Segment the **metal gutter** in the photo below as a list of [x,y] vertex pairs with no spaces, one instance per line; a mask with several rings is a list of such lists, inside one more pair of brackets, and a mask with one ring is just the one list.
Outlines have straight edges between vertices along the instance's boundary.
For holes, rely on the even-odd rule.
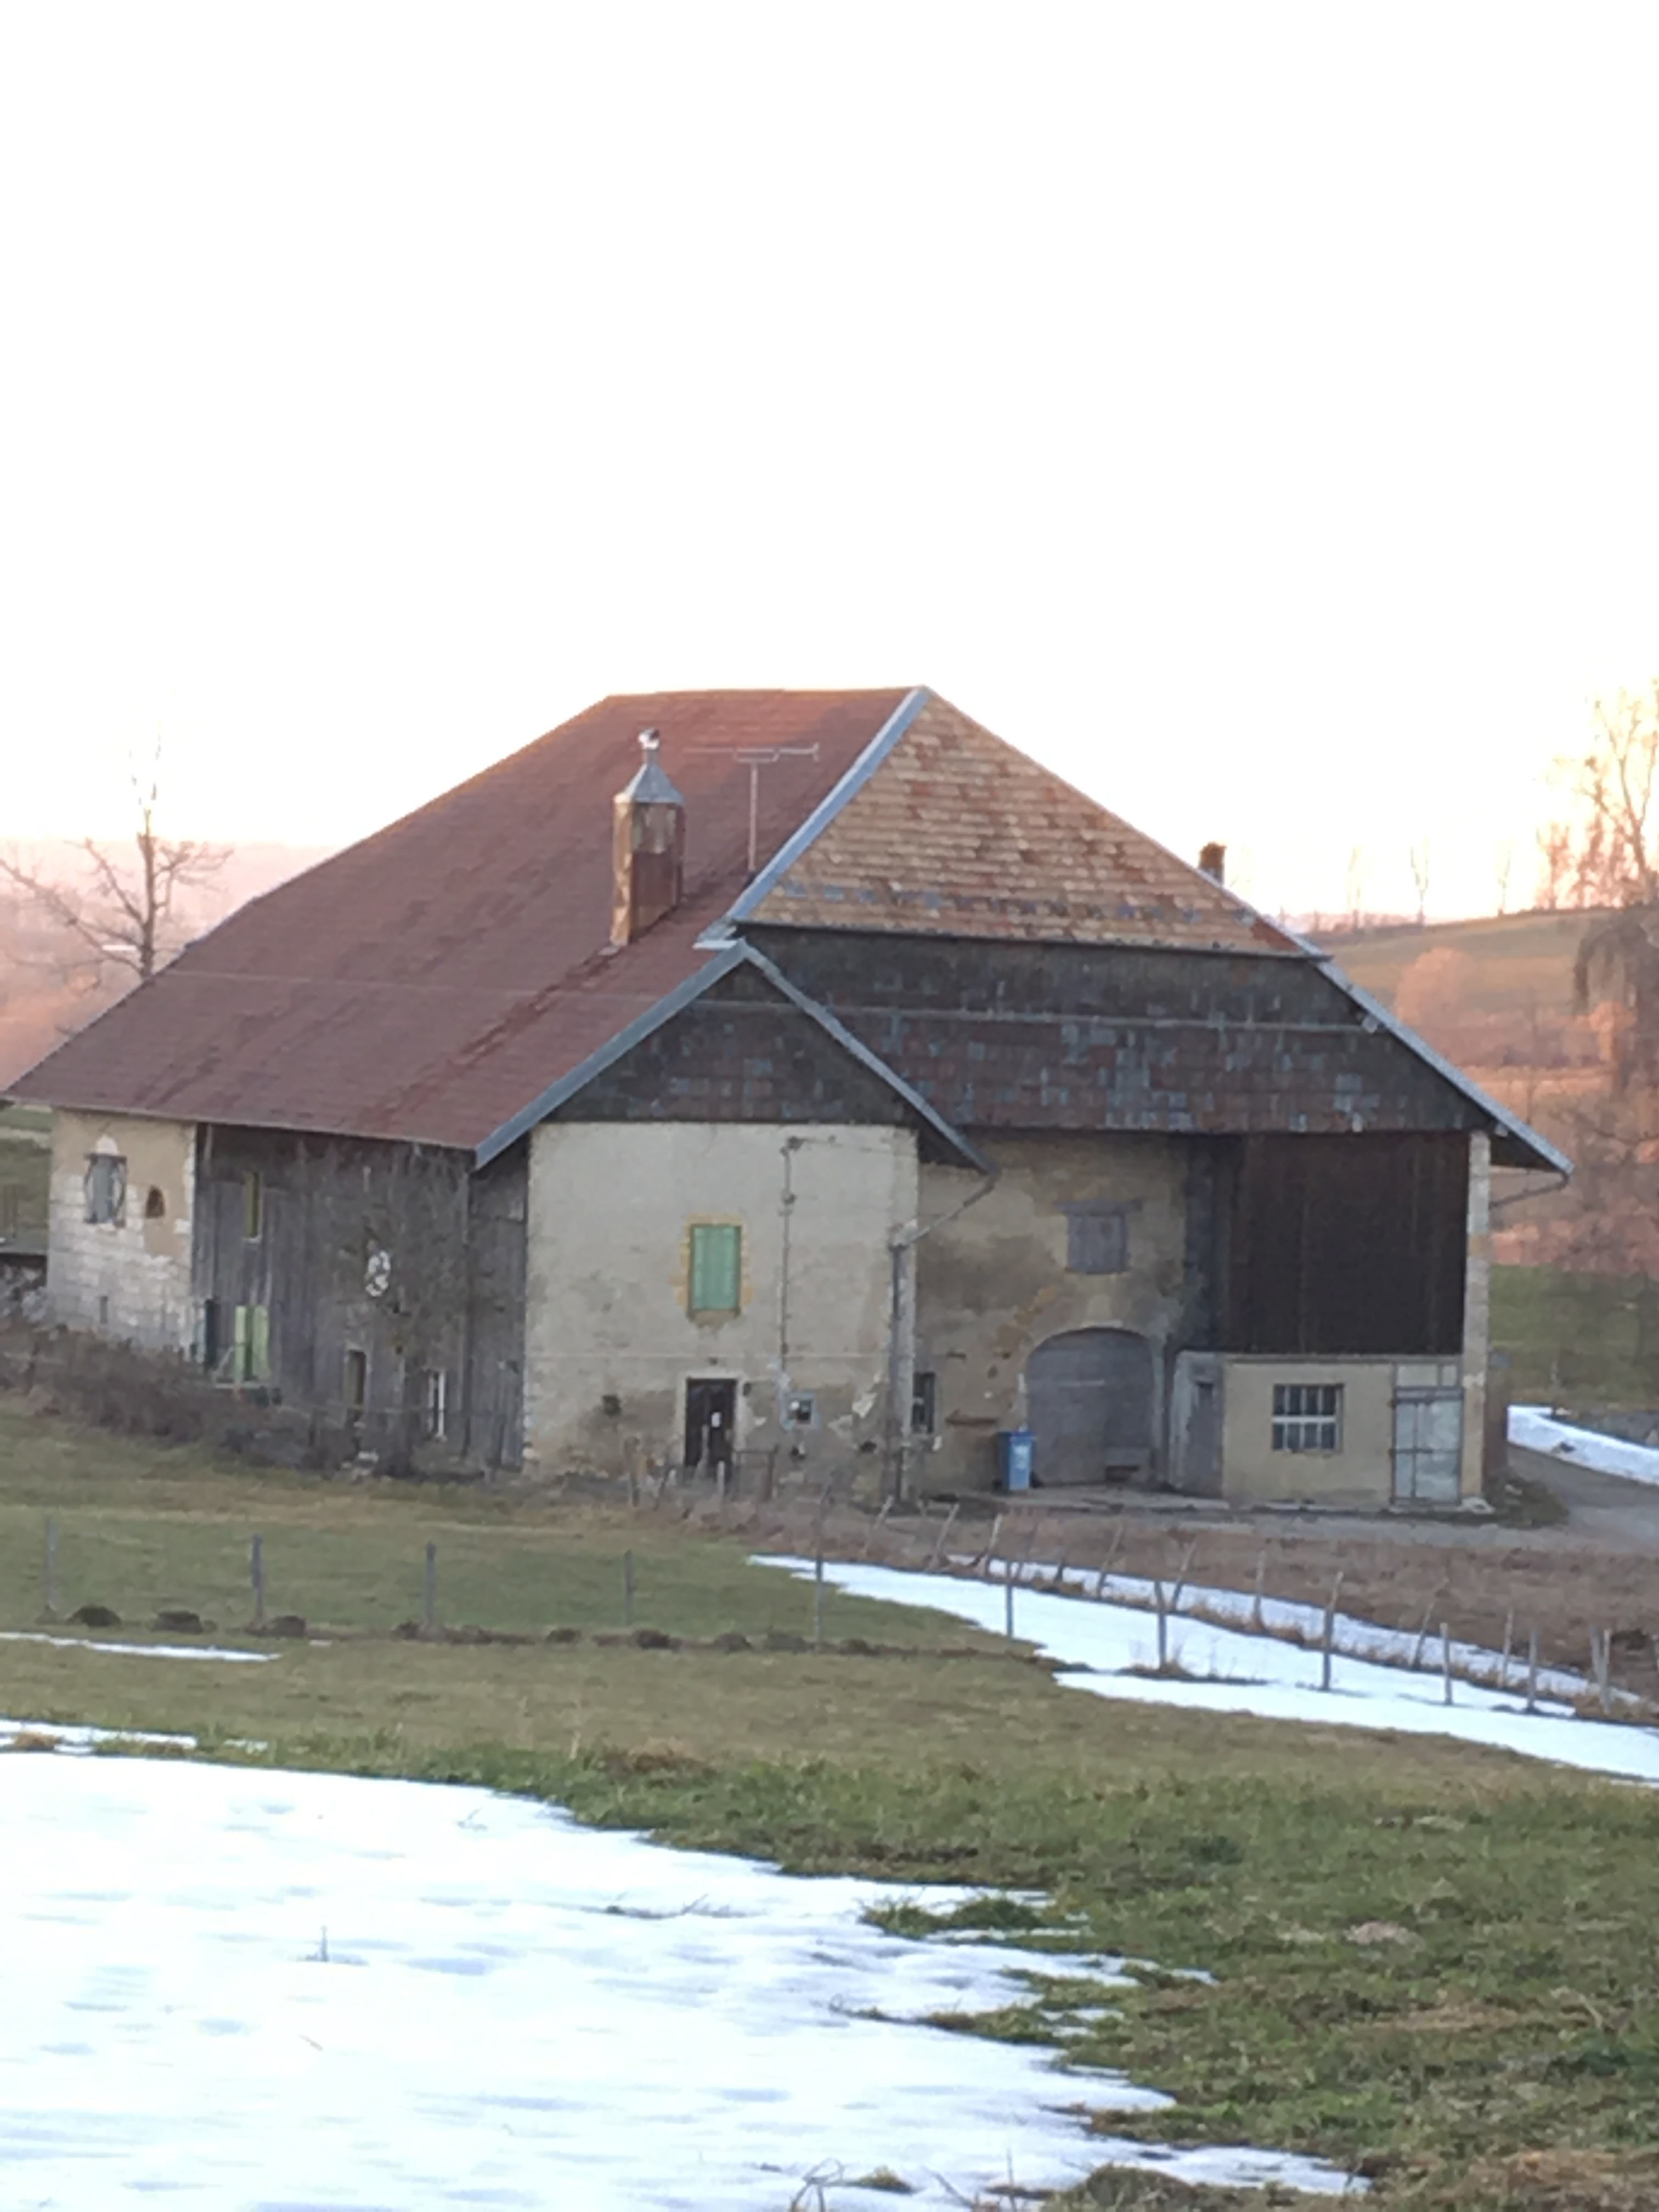
[[732,925],[749,919],[793,865],[883,763],[933,696],[927,687],[914,687],[836,785],[753,878],[723,915],[698,940],[700,947],[709,948],[727,942]]
[[608,1041],[483,1140],[474,1151],[475,1167],[483,1168],[743,962],[747,956],[746,948],[733,944],[723,950]]
[[474,1165],[480,1170],[739,966],[754,968],[792,1006],[815,1023],[841,1048],[883,1083],[960,1158],[981,1173],[993,1172],[974,1146],[874,1053],[823,1007],[799,989],[771,961],[745,943],[735,941],[718,951],[711,959],[483,1140],[474,1150]]
[[1364,1014],[1406,1047],[1492,1119],[1500,1130],[1533,1151],[1545,1165],[1568,1179],[1572,1174],[1572,1162],[1552,1143],[1491,1097],[1462,1071],[1400,1020],[1389,1008],[1346,976],[1334,960],[1309,945],[1307,948],[1323,975],[1359,1007]]
[[1492,1119],[1500,1130],[1534,1151],[1549,1169],[1570,1179],[1573,1163],[1553,1144],[1489,1096],[1462,1071],[1405,1024],[1387,1007],[1346,975],[1334,957],[1306,937],[1267,916],[1229,889],[1229,896],[1255,919],[1275,930],[1316,965],[1321,974],[1379,1027],[1389,1033]]
[[770,959],[746,944],[741,949],[750,964],[799,1011],[815,1022],[834,1042],[885,1085],[966,1162],[983,1175],[995,1172],[968,1139],[822,1005],[801,991]]

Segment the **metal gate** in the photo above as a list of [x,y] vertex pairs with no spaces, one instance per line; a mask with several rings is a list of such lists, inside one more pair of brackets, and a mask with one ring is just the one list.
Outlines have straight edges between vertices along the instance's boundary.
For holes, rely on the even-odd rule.
[[1033,1352],[1027,1367],[1028,1421],[1034,1435],[1033,1478],[1043,1486],[1096,1484],[1146,1471],[1152,1457],[1154,1364],[1146,1339],[1122,1329],[1096,1328],[1068,1332],[1048,1340]]
[[1455,1505],[1461,1495],[1460,1474],[1462,1429],[1462,1390],[1407,1389],[1397,1390],[1394,1409],[1393,1492],[1395,1501]]

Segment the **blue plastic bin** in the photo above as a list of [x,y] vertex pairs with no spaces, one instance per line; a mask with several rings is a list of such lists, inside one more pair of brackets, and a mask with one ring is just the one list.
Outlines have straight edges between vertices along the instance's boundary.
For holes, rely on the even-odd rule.
[[1034,1439],[1032,1432],[1025,1428],[998,1431],[997,1441],[1000,1486],[1005,1491],[1010,1492],[1028,1491],[1031,1486]]

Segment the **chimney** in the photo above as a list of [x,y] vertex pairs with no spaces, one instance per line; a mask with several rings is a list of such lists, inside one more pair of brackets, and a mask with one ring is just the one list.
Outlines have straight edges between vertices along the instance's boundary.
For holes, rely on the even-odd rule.
[[648,728],[638,738],[644,758],[634,778],[613,800],[613,907],[610,939],[618,946],[631,943],[678,905],[682,895],[685,830],[684,801],[659,763],[658,732]]
[[1198,864],[1200,870],[1218,884],[1224,884],[1225,846],[1218,842],[1205,843],[1201,849]]

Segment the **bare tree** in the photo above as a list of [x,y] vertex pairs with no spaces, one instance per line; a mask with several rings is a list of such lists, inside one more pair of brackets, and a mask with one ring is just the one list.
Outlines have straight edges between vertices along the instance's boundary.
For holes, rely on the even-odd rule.
[[1500,842],[1495,848],[1495,870],[1498,900],[1497,912],[1501,916],[1506,914],[1515,856],[1513,841],[1506,839]]
[[229,859],[229,848],[165,836],[158,824],[161,810],[160,747],[144,773],[133,769],[131,781],[136,814],[132,856],[88,836],[79,845],[87,860],[86,881],[77,883],[0,854],[0,883],[8,884],[75,951],[74,963],[95,985],[109,965],[127,970],[139,981],[147,981],[179,951],[177,908],[180,894],[209,884]]
[[1427,898],[1431,878],[1431,849],[1429,841],[1425,836],[1410,847],[1410,866],[1417,896],[1417,922],[1419,928],[1425,926]]
[[1346,897],[1351,928],[1357,931],[1360,926],[1364,907],[1364,854],[1363,848],[1357,845],[1351,849],[1346,869]]
[[1568,793],[1568,812],[1539,833],[1548,904],[1588,907],[1650,907],[1659,903],[1659,822],[1654,819],[1659,796],[1659,683],[1656,678],[1642,694],[1620,692],[1611,701],[1596,701],[1593,709],[1590,742],[1583,753],[1557,762],[1556,778]]

